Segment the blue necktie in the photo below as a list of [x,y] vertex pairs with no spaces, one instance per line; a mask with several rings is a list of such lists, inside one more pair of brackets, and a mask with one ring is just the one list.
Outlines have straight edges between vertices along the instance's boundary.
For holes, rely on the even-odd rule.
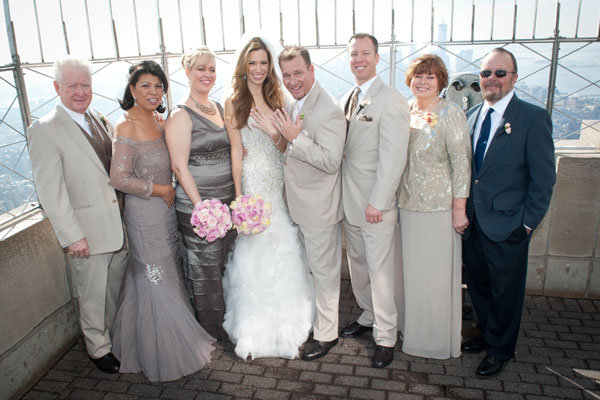
[[475,167],[477,172],[478,172],[483,161],[485,152],[490,134],[491,124],[491,115],[494,110],[490,108],[487,113],[485,117],[481,126],[480,133],[477,143],[474,157]]

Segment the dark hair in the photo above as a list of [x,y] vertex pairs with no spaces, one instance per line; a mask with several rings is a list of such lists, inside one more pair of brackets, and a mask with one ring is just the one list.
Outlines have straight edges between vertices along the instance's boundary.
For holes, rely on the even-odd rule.
[[[132,95],[130,88],[130,86],[135,87],[141,75],[148,74],[155,76],[160,80],[163,86],[163,93],[166,93],[168,89],[168,80],[160,65],[154,61],[150,60],[145,60],[133,65],[129,69],[129,73],[128,82],[126,86],[122,100],[119,100],[120,105],[123,110],[127,110],[133,107],[135,103],[135,100]],[[162,103],[155,109],[160,113],[165,112],[166,108]]]
[[302,46],[296,45],[289,45],[284,47],[283,51],[280,54],[278,58],[279,62],[284,61],[289,61],[293,59],[298,56],[301,56],[305,62],[307,67],[311,66],[311,61],[308,49]]
[[349,38],[348,43],[348,44],[354,39],[362,39],[367,38],[371,40],[374,46],[375,50],[375,54],[378,54],[378,42],[376,38],[372,35],[367,33],[356,33]]
[[435,75],[438,81],[438,94],[448,85],[448,73],[445,65],[443,61],[439,56],[432,54],[426,54],[420,56],[411,62],[405,73],[405,84],[410,87],[410,83],[414,75],[429,74]]
[[501,53],[509,55],[512,60],[514,68],[514,72],[517,73],[518,71],[517,66],[517,62],[515,56],[509,51],[504,48],[500,47],[498,48],[496,48],[490,51],[486,56],[492,53]]
[[280,83],[273,64],[273,56],[268,49],[264,42],[258,37],[254,37],[243,48],[236,63],[234,74],[232,78],[232,84],[233,92],[231,99],[234,110],[234,117],[237,124],[236,128],[240,129],[247,123],[253,102],[253,99],[247,84],[246,77],[248,69],[248,59],[251,52],[259,50],[263,50],[267,53],[267,57],[269,64],[269,68],[267,76],[262,85],[262,95],[268,107],[272,110],[280,108],[284,105],[283,93],[280,87]]

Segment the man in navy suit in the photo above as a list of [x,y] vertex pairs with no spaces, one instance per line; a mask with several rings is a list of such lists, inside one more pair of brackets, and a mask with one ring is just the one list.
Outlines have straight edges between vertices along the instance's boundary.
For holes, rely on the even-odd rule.
[[477,369],[477,375],[483,379],[498,375],[509,360],[513,357],[518,334],[524,297],[530,234],[540,223],[549,206],[556,175],[551,118],[545,110],[517,98],[513,90],[517,77],[517,64],[513,54],[503,48],[496,48],[483,58],[480,74],[480,82],[485,102],[469,110],[467,116],[472,137],[473,151],[471,193],[467,203],[467,214],[470,224],[463,236],[463,252],[466,280],[473,304],[481,336],[465,341],[461,347],[464,352],[476,353],[485,350],[487,354]]

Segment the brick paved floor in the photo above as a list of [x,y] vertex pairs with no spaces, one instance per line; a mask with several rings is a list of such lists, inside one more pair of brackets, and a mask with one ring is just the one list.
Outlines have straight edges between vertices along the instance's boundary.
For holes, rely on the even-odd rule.
[[[509,363],[502,374],[496,379],[483,380],[476,377],[474,372],[483,355],[464,355],[460,358],[440,361],[409,356],[402,353],[398,344],[393,363],[386,369],[374,369],[369,366],[374,347],[370,336],[358,339],[344,339],[326,356],[314,362],[270,358],[244,362],[236,357],[231,344],[218,344],[210,364],[197,373],[173,382],[152,384],[141,374],[104,374],[96,370],[87,356],[81,340],[75,345],[24,395],[23,399],[51,399],[60,398],[92,400],[97,399],[300,399],[439,399],[443,398],[464,399],[600,399],[600,384],[584,376],[576,370],[600,370],[600,301],[564,299],[539,296],[526,296],[516,359]],[[341,325],[354,320],[359,311],[351,293],[348,281],[343,281],[340,314]]]

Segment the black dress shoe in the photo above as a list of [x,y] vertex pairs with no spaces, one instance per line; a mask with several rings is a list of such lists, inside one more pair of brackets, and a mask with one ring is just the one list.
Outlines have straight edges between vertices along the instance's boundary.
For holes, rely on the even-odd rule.
[[476,373],[478,377],[483,378],[491,378],[496,376],[500,374],[505,366],[509,360],[502,360],[492,355],[487,355],[480,364],[478,368]]
[[484,350],[485,346],[485,342],[481,336],[480,336],[469,339],[462,343],[461,348],[462,351],[466,353],[478,353]]
[[101,358],[95,359],[90,357],[91,359],[99,370],[105,373],[117,373],[120,367],[120,363],[112,353],[108,353]]
[[393,347],[388,347],[384,346],[376,345],[375,351],[372,360],[372,366],[375,368],[384,368],[392,362],[394,349]]
[[306,345],[303,353],[301,357],[303,361],[309,361],[314,360],[323,356],[327,354],[332,347],[339,343],[337,338],[332,341],[320,341],[314,340]]
[[373,327],[367,327],[362,325],[357,322],[353,322],[341,330],[340,336],[341,336],[345,338],[358,337],[367,332],[372,332]]

